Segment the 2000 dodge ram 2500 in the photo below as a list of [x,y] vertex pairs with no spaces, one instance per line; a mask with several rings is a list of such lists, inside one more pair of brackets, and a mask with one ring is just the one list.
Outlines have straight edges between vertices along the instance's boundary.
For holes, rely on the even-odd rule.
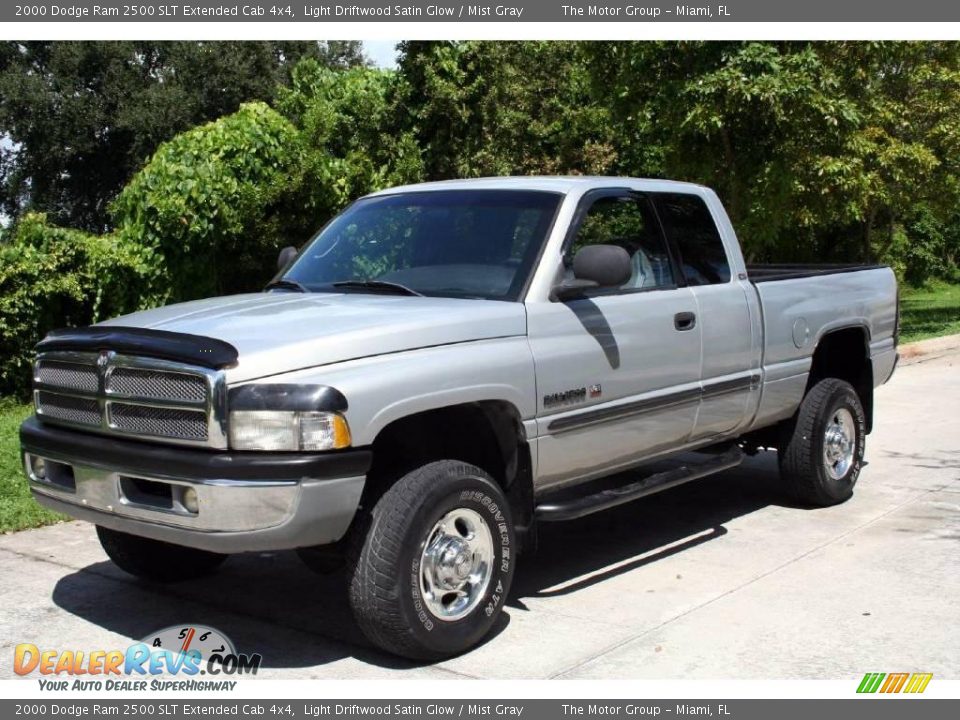
[[802,503],[824,507],[849,499],[860,472],[873,412],[873,388],[889,379],[896,363],[898,313],[895,275],[885,266],[747,266],[725,211],[712,190],[691,184],[621,178],[504,178],[433,183],[390,189],[357,200],[300,249],[281,252],[279,273],[264,292],[207,299],[140,312],[86,328],[55,331],[39,343],[34,372],[36,413],[20,429],[24,463],[34,495],[43,505],[95,524],[106,554],[124,571],[162,581],[210,574],[231,552],[295,549],[316,569],[344,564],[352,609],[362,630],[374,644],[404,656],[428,660],[461,652],[479,642],[496,621],[511,587],[518,551],[531,544],[538,523],[578,517],[734,466],[757,448],[777,448],[782,483]]

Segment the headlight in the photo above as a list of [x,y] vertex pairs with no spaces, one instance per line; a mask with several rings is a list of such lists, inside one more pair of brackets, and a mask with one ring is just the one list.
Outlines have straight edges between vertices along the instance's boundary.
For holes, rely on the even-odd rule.
[[337,413],[308,411],[237,410],[230,413],[229,428],[231,448],[242,450],[281,451],[321,451],[348,447],[351,442],[350,432],[345,418]]
[[239,450],[279,451],[323,451],[350,447],[351,439],[349,427],[341,412],[347,409],[346,399],[334,388],[318,385],[274,384],[251,384],[230,389],[229,397],[229,429],[230,447]]

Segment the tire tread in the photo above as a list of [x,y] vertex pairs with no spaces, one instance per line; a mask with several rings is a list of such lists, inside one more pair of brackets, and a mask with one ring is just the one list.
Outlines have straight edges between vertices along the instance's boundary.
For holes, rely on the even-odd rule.
[[435,660],[447,655],[427,648],[419,641],[401,613],[399,593],[410,591],[407,585],[395,582],[396,570],[402,561],[402,540],[410,529],[416,511],[428,491],[436,485],[438,472],[450,477],[483,477],[495,487],[494,481],[479,468],[459,461],[442,460],[424,465],[403,476],[382,495],[366,517],[366,525],[355,529],[348,544],[347,561],[350,604],[358,624],[368,639],[385,650],[409,658],[421,660]]
[[[856,399],[856,392],[848,382],[834,378],[827,378],[819,382],[809,390],[802,401],[794,421],[785,425],[784,440],[780,443],[779,461],[781,476],[793,497],[801,503],[823,507],[840,503],[848,499],[853,490],[839,498],[828,491],[821,473],[822,467],[821,458],[813,451],[816,444],[814,440],[822,430],[817,427],[828,407],[835,402],[839,395],[849,393]],[[860,407],[857,399],[856,408]]]

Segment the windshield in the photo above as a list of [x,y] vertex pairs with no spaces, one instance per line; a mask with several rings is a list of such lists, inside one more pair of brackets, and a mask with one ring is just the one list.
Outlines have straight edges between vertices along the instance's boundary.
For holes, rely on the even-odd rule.
[[315,236],[282,278],[311,291],[384,292],[388,282],[422,295],[517,300],[535,262],[562,196],[555,193],[511,190],[440,190],[389,195],[362,199],[345,210]]

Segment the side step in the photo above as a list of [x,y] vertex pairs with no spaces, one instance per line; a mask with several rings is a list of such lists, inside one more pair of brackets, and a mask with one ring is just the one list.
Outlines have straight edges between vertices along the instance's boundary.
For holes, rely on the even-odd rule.
[[740,448],[735,445],[729,449],[701,463],[683,466],[650,475],[638,481],[619,487],[607,489],[593,494],[566,500],[544,503],[536,506],[535,513],[537,520],[544,522],[562,521],[575,519],[620,505],[663,490],[737,466],[742,462],[744,455]]

